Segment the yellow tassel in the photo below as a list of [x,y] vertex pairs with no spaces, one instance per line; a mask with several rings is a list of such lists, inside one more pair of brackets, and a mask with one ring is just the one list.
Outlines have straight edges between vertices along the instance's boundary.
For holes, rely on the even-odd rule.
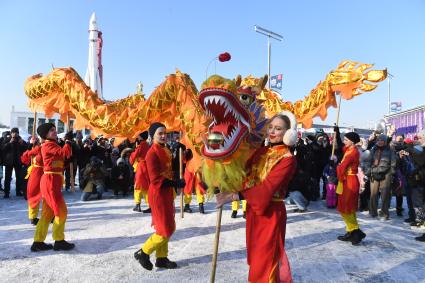
[[25,179],[28,179],[31,173],[33,168],[33,164],[31,163],[32,164],[28,167],[26,177],[25,175]]
[[336,193],[337,194],[341,195],[343,192],[343,183],[340,181],[339,181],[337,186]]

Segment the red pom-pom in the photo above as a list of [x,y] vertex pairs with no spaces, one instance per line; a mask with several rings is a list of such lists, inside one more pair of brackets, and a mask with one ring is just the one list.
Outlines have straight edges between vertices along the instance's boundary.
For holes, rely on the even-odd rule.
[[221,53],[218,58],[220,62],[225,62],[230,60],[231,59],[231,55],[227,52],[223,53]]

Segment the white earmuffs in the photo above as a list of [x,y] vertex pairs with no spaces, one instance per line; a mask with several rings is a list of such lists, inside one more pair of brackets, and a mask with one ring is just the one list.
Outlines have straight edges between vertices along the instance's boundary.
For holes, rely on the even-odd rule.
[[289,128],[285,133],[283,137],[283,141],[287,146],[291,146],[295,145],[298,139],[298,134],[296,129],[297,125],[296,119],[294,114],[289,111],[285,111],[287,110],[280,112],[279,114],[287,117],[288,118],[289,118],[290,123]]

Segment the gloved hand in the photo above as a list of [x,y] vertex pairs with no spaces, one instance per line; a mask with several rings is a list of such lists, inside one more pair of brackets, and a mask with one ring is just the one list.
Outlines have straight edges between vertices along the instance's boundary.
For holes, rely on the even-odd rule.
[[333,130],[335,133],[339,133],[340,132],[339,127],[335,124],[333,128]]
[[73,131],[71,130],[72,131],[68,131],[65,135],[65,141],[73,141],[74,136],[73,135]]
[[176,187],[176,182],[170,179],[165,179],[162,183],[161,187]]
[[176,187],[179,188],[184,188],[186,184],[184,179],[178,179],[176,182]]

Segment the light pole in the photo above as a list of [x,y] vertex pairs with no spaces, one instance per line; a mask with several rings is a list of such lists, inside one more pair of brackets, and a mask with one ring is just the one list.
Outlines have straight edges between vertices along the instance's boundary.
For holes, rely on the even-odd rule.
[[268,87],[270,90],[270,82],[271,60],[271,45],[270,38],[272,38],[276,40],[281,41],[283,40],[283,36],[268,30],[255,25],[254,28],[255,31],[264,35],[268,37]]
[[387,74],[388,78],[388,115],[392,114],[391,113],[391,79],[395,77],[394,76],[388,72]]

